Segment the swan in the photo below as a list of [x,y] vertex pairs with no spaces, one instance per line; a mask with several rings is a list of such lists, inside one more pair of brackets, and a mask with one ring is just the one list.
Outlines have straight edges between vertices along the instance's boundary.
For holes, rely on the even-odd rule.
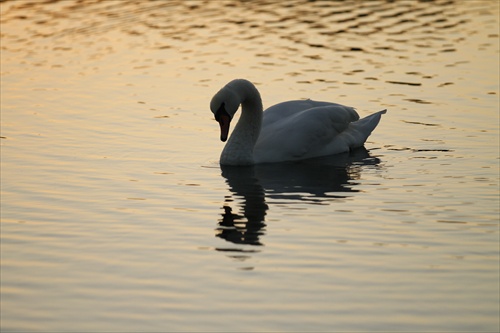
[[220,157],[220,164],[238,166],[299,160],[342,153],[354,148],[361,147],[379,122],[381,117],[387,110],[380,111],[361,119],[354,108],[334,103],[309,100],[294,100],[280,103],[270,107],[264,112],[260,94],[254,84],[244,79],[235,79],[227,84],[214,95],[210,103],[210,108],[220,126],[220,138],[223,143],[228,139],[230,124],[240,105],[242,110],[241,116],[223,150]]

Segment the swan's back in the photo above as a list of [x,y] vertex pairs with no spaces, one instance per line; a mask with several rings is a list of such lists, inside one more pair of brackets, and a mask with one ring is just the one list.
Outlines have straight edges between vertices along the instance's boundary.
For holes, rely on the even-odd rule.
[[[280,121],[295,114],[314,108],[321,107],[332,107],[332,112],[341,117],[348,116],[351,122],[359,119],[359,116],[353,108],[334,103],[329,102],[315,101],[308,99],[306,100],[294,100],[280,103],[272,106],[265,110],[263,115],[264,117],[263,126],[267,126],[277,121]],[[335,112],[340,109],[347,111],[345,112]]]

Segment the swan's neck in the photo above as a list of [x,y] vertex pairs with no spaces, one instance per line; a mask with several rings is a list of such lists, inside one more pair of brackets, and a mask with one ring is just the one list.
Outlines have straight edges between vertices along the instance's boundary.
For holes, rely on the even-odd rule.
[[261,128],[263,108],[260,94],[253,84],[245,80],[236,80],[227,85],[238,97],[240,101],[242,112],[241,116],[221,154],[220,163],[226,165],[250,165],[254,164],[253,154],[253,150],[260,133]]

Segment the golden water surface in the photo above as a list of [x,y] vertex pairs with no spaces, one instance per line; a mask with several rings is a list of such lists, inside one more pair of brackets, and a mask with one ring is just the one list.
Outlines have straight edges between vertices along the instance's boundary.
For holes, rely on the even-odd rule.
[[[1,212],[0,329],[4,331],[82,332],[279,331],[499,331],[499,1],[430,1],[186,1],[22,0],[1,2]],[[285,100],[307,98],[337,102],[356,107],[361,116],[387,108],[387,114],[361,151],[297,163],[222,169],[217,162],[222,146],[208,103],[218,88],[236,77],[254,81],[266,107]]]

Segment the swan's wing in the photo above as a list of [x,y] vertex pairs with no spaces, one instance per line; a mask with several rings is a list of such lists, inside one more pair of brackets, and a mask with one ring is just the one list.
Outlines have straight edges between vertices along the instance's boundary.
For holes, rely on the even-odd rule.
[[361,147],[365,142],[370,135],[372,131],[376,128],[381,118],[382,114],[384,114],[388,111],[386,109],[381,111],[374,113],[359,120],[354,122],[350,123],[347,129],[339,135],[338,139],[348,142],[349,148],[354,148]]
[[[301,159],[346,151],[350,148],[344,142],[339,142],[333,148],[331,144],[340,134],[348,129],[350,123],[360,118],[353,108],[325,102],[315,102],[308,100],[306,101],[295,101],[282,103],[268,109],[264,114],[264,119],[260,135],[254,149],[254,158],[256,163],[273,162]],[[300,110],[305,104],[303,103],[324,103],[324,105]],[[291,106],[291,110],[286,110],[283,106]]]

